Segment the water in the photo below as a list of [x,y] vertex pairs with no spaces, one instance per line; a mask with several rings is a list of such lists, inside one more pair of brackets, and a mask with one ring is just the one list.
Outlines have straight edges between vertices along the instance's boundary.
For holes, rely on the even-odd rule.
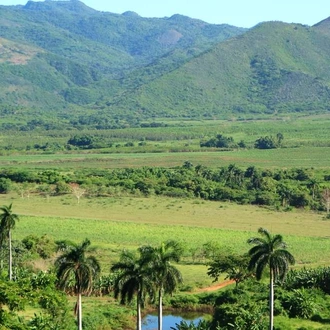
[[[175,326],[175,325],[180,323],[182,321],[186,321],[189,325],[190,321],[196,324],[201,320],[204,318],[195,314],[188,314],[183,316],[177,315],[163,315],[163,330],[171,330],[170,328]],[[158,320],[157,315],[148,314],[143,318],[142,323],[142,330],[157,330],[158,326]]]

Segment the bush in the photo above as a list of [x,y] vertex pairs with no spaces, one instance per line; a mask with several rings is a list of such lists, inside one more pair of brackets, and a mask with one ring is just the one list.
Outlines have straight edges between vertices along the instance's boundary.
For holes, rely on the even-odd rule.
[[71,145],[84,148],[90,148],[94,141],[94,137],[89,135],[85,135],[87,134],[80,136],[78,136],[76,135],[70,138],[67,143],[70,145]]
[[0,178],[0,193],[2,194],[6,194],[10,192],[12,185],[12,181],[10,179],[4,178]]
[[181,294],[175,296],[170,299],[170,303],[173,308],[178,308],[188,310],[192,310],[196,308],[199,302],[199,298],[194,295],[185,295]]
[[[200,144],[201,147],[206,147],[225,148],[232,148],[237,146],[234,142],[233,138],[224,136],[221,134],[219,134],[215,137],[217,138],[213,138],[207,141],[201,141]],[[241,145],[243,143],[245,142],[241,141]]]
[[303,289],[313,288],[322,290],[325,294],[330,294],[330,267],[320,267],[315,269],[306,269],[304,268],[300,270],[291,270],[288,274],[286,278],[285,287],[288,289],[300,289],[305,288]]
[[182,321],[178,324],[176,324],[176,327],[172,327],[169,329],[174,330],[209,330],[210,328],[210,323],[205,320],[200,320],[197,325],[192,322],[189,323],[185,321]]
[[312,293],[304,289],[295,289],[291,292],[287,292],[286,296],[282,297],[282,304],[288,313],[289,317],[296,318],[302,318],[307,319],[311,318],[313,314],[317,311],[317,306],[315,302],[315,295]]
[[55,242],[46,235],[39,237],[35,235],[29,235],[22,240],[22,242],[25,248],[33,254],[38,254],[41,258],[45,259],[50,257],[54,254],[56,250],[56,246]]
[[235,304],[226,304],[219,306],[216,310],[213,318],[212,325],[211,329],[218,329],[218,326],[225,330],[229,329],[244,330],[251,329],[258,330],[262,330],[267,329],[267,319],[266,312],[261,304],[252,302],[242,302]]
[[255,145],[254,143],[255,148],[260,149],[270,149],[277,148],[277,144],[273,137],[265,136],[266,137],[261,137],[255,141]]

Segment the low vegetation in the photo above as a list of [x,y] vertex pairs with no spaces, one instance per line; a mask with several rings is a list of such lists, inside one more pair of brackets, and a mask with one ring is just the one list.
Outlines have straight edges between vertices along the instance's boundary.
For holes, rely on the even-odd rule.
[[54,170],[30,171],[8,169],[0,171],[0,192],[5,193],[16,191],[23,197],[27,197],[34,193],[45,196],[58,196],[72,193],[79,201],[81,196],[96,197],[118,196],[122,194],[134,196],[149,196],[153,195],[180,198],[198,198],[202,200],[219,201],[233,201],[240,204],[251,204],[269,206],[277,209],[304,208],[320,211],[328,210],[328,202],[327,192],[330,186],[327,176],[313,169],[306,169],[294,168],[290,170],[262,170],[253,166],[243,169],[233,164],[215,169],[200,165],[195,166],[187,160],[182,166],[169,169],[165,168],[149,167],[134,169],[100,170],[87,170],[71,172],[58,171]]
[[[248,251],[247,239],[253,236],[253,232],[239,232],[208,229],[215,236],[206,236],[203,228],[175,225],[168,226],[154,225],[154,231],[148,232],[149,225],[139,227],[136,223],[119,223],[118,231],[113,230],[117,222],[104,221],[104,227],[100,229],[102,236],[96,230],[96,223],[102,224],[102,220],[84,222],[82,219],[57,219],[45,218],[43,225],[40,218],[22,216],[14,231],[16,237],[23,237],[22,241],[14,240],[14,282],[7,282],[7,272],[4,267],[2,274],[3,281],[2,289],[4,294],[2,316],[2,324],[9,329],[71,329],[76,328],[70,306],[75,303],[70,296],[76,294],[74,282],[65,280],[67,297],[57,289],[59,283],[56,279],[56,272],[52,265],[56,251],[64,255],[73,253],[78,246],[70,241],[89,233],[96,245],[87,255],[98,258],[102,268],[101,277],[93,279],[90,297],[84,296],[82,301],[84,329],[121,329],[134,328],[134,318],[132,314],[123,310],[132,308],[131,304],[121,307],[112,297],[117,284],[120,290],[126,289],[115,273],[108,272],[110,267],[119,270],[124,259],[119,258],[123,248],[127,248],[124,253],[133,253],[138,248],[145,261],[140,266],[145,267],[160,252],[167,254],[165,245],[159,245],[164,237],[174,237],[182,260],[175,266],[182,271],[184,284],[179,286],[180,292],[170,296],[165,294],[162,305],[166,308],[177,308],[187,310],[207,310],[214,313],[212,321],[205,321],[193,326],[183,322],[174,329],[231,329],[230,323],[238,329],[253,329],[252,324],[258,319],[258,329],[264,329],[268,319],[266,275],[259,283],[251,276],[234,277],[245,269],[247,258],[231,257],[238,253],[242,254]],[[328,298],[329,266],[321,266],[323,262],[320,257],[327,241],[317,237],[315,241],[321,243],[317,254],[317,244],[308,246],[308,232],[305,228],[305,238],[286,234],[290,250],[297,259],[298,267],[288,272],[285,282],[276,282],[274,313],[274,323],[277,329],[297,329],[303,324],[311,324],[311,320],[321,328],[328,317],[326,306],[330,303]],[[187,283],[185,267],[195,267],[199,268],[201,264],[205,267],[200,269],[206,276],[207,266],[214,270],[208,274],[214,279],[229,277],[234,279],[239,278],[238,285],[214,293],[210,292],[196,293],[191,281]],[[317,255],[313,261],[321,265],[315,268],[301,262],[301,258],[308,255],[310,248]],[[152,297],[157,286],[149,286],[143,301],[150,308],[156,307],[148,297]],[[196,247],[196,241],[201,242],[202,234],[207,241],[199,247],[203,254],[197,254],[191,247]],[[15,198],[15,205],[33,203],[34,196],[31,200]],[[123,237],[123,233],[128,234],[128,228],[132,228],[132,237],[140,237],[140,241]],[[60,241],[53,238],[38,235],[47,229]],[[2,250],[5,254],[1,256],[2,264],[6,265],[6,244]],[[17,315],[25,315],[19,326]],[[158,262],[152,266],[152,275],[157,268]],[[282,229],[285,233],[289,229],[282,223]],[[68,230],[68,225],[72,226],[78,230]],[[63,265],[59,256],[57,265]],[[150,276],[146,267],[144,275]],[[28,234],[27,227],[35,234]],[[111,229],[111,233],[107,233],[105,228]],[[160,231],[162,236],[153,235]],[[43,212],[51,211],[46,207]],[[71,206],[75,208],[74,199]],[[79,207],[85,208],[82,202]],[[210,226],[204,223],[205,229]],[[152,276],[145,281],[153,280]],[[12,312],[8,315],[7,308]],[[44,260],[43,266],[39,261]],[[132,243],[125,243],[127,239]],[[34,314],[30,315],[32,309]]]

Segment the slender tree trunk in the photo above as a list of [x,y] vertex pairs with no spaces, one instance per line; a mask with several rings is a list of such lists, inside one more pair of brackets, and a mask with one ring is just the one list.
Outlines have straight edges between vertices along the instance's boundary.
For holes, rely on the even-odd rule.
[[11,230],[9,230],[8,233],[8,239],[9,243],[8,241],[9,247],[9,264],[8,268],[9,267],[8,271],[9,275],[9,280],[12,281],[12,276],[13,278],[12,273],[12,249],[11,234]]
[[269,308],[269,326],[269,330],[273,330],[274,316],[274,286],[273,271],[274,270],[270,269],[270,287]]
[[82,300],[81,293],[79,293],[78,296],[78,330],[82,330]]
[[158,330],[162,330],[162,313],[163,315],[162,306],[162,290],[163,292],[162,288],[159,289],[158,302]]
[[138,330],[142,330],[142,326],[141,313],[141,301],[140,294],[138,294],[137,299],[137,322],[136,329]]

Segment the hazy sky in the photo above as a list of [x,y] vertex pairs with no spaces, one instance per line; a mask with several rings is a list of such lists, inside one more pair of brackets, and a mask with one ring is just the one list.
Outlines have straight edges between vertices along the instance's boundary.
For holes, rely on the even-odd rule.
[[[161,1],[151,0],[82,0],[86,5],[97,10],[121,14],[126,11],[133,11],[144,17],[168,17],[174,14],[180,14],[200,19],[209,23],[220,24],[225,23],[242,27],[251,27],[261,22],[276,20],[291,23],[298,23],[312,25],[330,16],[330,0],[165,0]],[[0,5],[7,5],[26,4],[27,0],[0,0]]]

